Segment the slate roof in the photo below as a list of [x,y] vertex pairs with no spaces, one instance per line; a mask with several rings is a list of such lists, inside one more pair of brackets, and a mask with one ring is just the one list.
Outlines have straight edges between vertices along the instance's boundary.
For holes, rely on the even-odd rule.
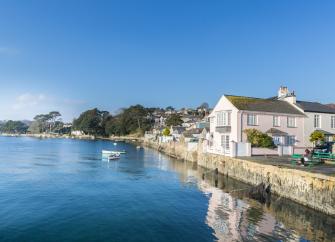
[[179,126],[173,126],[172,129],[174,131],[171,131],[175,134],[181,134],[187,129],[185,127]]
[[326,105],[316,102],[298,101],[297,102],[297,106],[304,110],[306,112],[324,113],[330,113],[335,114],[335,108],[334,108],[330,106]]
[[204,130],[199,128],[193,128],[195,129],[186,130],[183,134],[189,135],[190,133],[190,135],[197,134],[202,134],[200,133]]
[[329,136],[333,136],[334,134],[335,133],[331,133],[327,131],[319,129],[316,129],[325,135]]
[[252,111],[265,112],[276,113],[287,114],[304,115],[303,113],[293,106],[285,101],[269,99],[259,98],[240,96],[229,95],[225,95],[225,96],[237,109],[242,110]]
[[271,128],[267,131],[265,132],[268,134],[277,135],[281,136],[285,136],[289,134],[287,133],[275,128]]

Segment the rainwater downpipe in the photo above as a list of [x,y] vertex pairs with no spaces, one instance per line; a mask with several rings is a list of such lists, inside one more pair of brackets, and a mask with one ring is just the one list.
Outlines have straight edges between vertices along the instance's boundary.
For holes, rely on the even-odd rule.
[[240,133],[241,131],[240,137],[240,141],[242,144],[243,138],[243,111],[241,111],[241,119],[240,117],[241,126]]

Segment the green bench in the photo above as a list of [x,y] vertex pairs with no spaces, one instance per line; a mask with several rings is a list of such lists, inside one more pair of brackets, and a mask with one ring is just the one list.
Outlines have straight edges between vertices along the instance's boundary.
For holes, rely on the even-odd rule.
[[[308,166],[308,167],[312,167],[313,166],[321,163],[322,162],[320,158],[316,157],[313,156],[311,160],[310,158],[307,162],[304,163],[309,165]],[[301,162],[301,160],[304,156],[300,154],[293,154],[291,157],[291,164],[293,165],[297,165],[298,162]]]
[[300,162],[303,157],[303,155],[299,154],[293,154],[291,157],[291,164],[294,165],[295,165],[299,162]]
[[324,153],[318,152],[320,153],[315,153],[313,154],[313,158],[319,159],[323,161],[326,160],[331,162],[335,162],[335,154],[329,153]]

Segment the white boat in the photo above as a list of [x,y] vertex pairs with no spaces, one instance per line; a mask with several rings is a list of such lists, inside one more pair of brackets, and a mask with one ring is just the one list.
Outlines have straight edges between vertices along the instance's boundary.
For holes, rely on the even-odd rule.
[[115,151],[118,152],[120,154],[126,154],[126,151],[124,150],[120,151]]
[[108,156],[108,161],[112,160],[116,160],[120,158],[120,155],[113,154],[113,155]]
[[113,154],[113,151],[107,150],[102,150],[102,154],[107,155]]
[[105,155],[109,155],[116,154],[120,155],[121,154],[126,154],[126,151],[125,150],[121,151],[114,151],[106,150],[102,150],[102,154]]

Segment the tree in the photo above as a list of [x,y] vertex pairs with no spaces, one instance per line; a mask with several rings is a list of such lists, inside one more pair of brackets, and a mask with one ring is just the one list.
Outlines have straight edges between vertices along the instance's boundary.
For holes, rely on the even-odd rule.
[[168,127],[173,126],[181,126],[179,125],[183,124],[183,120],[181,118],[179,114],[172,114],[166,119],[165,123]]
[[165,128],[162,132],[163,136],[169,136],[170,134],[170,129],[169,128]]
[[275,146],[272,137],[256,129],[246,129],[245,128],[244,133],[246,133],[248,142],[254,147],[269,148],[274,148]]
[[[39,114],[34,117],[34,120],[32,124],[30,125],[29,130],[32,134],[33,133],[54,132],[55,130],[60,128],[59,125],[64,123],[59,122],[62,120],[60,119],[61,115],[60,112],[56,111],[52,111],[47,114]],[[57,128],[56,126],[57,123]]]
[[206,102],[202,103],[198,108],[199,109],[203,109],[208,110],[209,108],[209,104]]
[[28,133],[29,132],[33,134],[38,134],[43,132],[43,125],[41,121],[37,120],[33,121],[30,125],[28,129]]
[[150,130],[151,126],[152,128],[153,121],[151,117],[150,112],[152,112],[152,109],[147,109],[140,105],[135,105],[128,108],[123,109],[122,112],[117,115],[113,118],[109,120],[106,124],[105,130],[108,135],[123,135],[134,134],[143,135],[145,131]]
[[73,121],[73,125],[72,130],[78,130],[82,131],[86,134],[93,135],[105,135],[105,127],[106,121],[110,114],[106,111],[101,111],[96,108],[95,109],[84,111],[79,117]]
[[116,135],[120,136],[126,134],[126,131],[124,125],[122,124],[122,120],[120,116],[116,117],[114,117],[106,122],[105,129],[106,134],[111,135]]
[[176,109],[174,107],[170,106],[168,106],[168,108],[167,106],[165,110],[168,111],[174,111]]
[[320,132],[322,131],[316,130],[310,134],[310,143],[311,141],[314,145],[318,143],[326,141],[325,140],[325,138],[324,133]]
[[26,133],[28,129],[28,126],[24,123],[20,121],[14,121],[10,120],[5,123],[1,125],[0,130],[0,132],[14,134],[19,134]]
[[49,113],[48,116],[48,121],[50,121],[50,133],[51,131],[55,126],[56,124],[56,121],[60,121],[61,114],[59,114],[61,113],[57,111],[53,111]]

